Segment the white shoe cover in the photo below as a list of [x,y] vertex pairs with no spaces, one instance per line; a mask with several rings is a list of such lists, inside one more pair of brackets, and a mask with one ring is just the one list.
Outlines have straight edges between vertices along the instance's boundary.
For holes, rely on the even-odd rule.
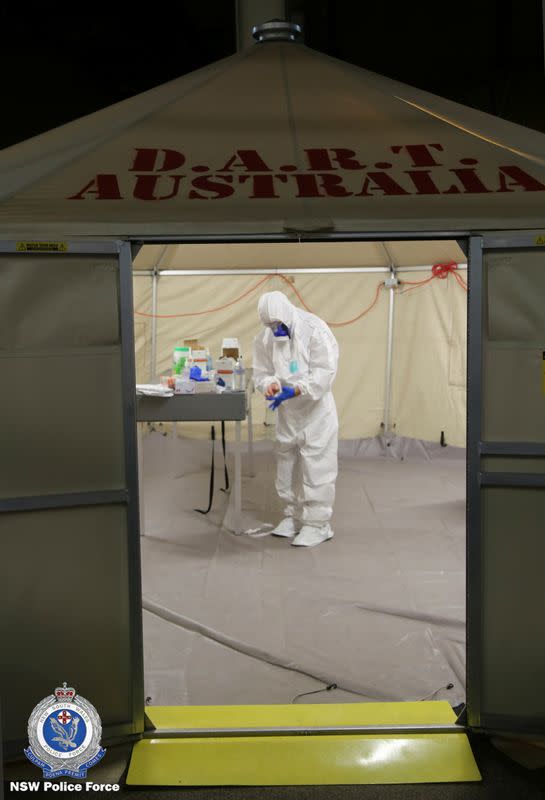
[[319,544],[332,538],[334,534],[329,524],[327,524],[320,527],[316,527],[308,525],[304,525],[298,535],[294,539],[291,544],[297,546],[302,546],[311,547]]
[[290,517],[287,517],[282,520],[272,532],[271,531],[272,535],[289,538],[294,537],[298,533],[300,529],[300,525],[297,521]]

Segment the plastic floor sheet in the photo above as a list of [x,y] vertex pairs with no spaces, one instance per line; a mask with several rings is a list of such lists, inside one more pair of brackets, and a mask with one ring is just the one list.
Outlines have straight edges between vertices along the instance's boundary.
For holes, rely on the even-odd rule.
[[[455,706],[465,700],[465,450],[409,440],[394,440],[389,448],[379,439],[341,443],[332,540],[310,549],[291,547],[289,540],[268,535],[256,538],[230,533],[230,497],[220,489],[224,484],[220,442],[216,442],[216,490],[212,511],[205,516],[193,511],[208,504],[211,441],[166,437],[154,431],[143,438],[144,466],[140,492],[144,492],[145,530],[142,540],[144,609],[144,633],[146,694],[151,705],[265,704],[290,703],[300,693],[317,691],[335,683],[337,688],[298,698],[297,703],[446,700]],[[242,492],[245,530],[281,519],[281,507],[275,493],[273,443],[261,440],[255,444],[255,477],[244,475]]]

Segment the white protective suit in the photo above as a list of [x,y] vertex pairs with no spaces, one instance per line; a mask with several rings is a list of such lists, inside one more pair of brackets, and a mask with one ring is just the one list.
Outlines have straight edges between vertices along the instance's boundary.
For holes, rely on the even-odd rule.
[[[299,387],[301,394],[285,401],[279,406],[276,429],[277,447],[277,470],[276,489],[281,499],[285,501],[284,515],[303,525],[323,529],[331,519],[337,473],[338,420],[335,402],[331,390],[338,364],[338,344],[327,324],[315,315],[297,308],[279,291],[264,294],[259,300],[258,313],[265,328],[255,337],[253,366],[255,387],[265,395],[273,383]],[[276,338],[271,327],[274,322],[283,322],[290,330],[290,338]]]

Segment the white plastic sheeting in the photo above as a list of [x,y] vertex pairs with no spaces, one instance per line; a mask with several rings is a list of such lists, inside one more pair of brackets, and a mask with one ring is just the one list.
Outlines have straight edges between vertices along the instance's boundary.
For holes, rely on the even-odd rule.
[[[154,704],[289,703],[295,695],[334,683],[340,688],[300,700],[327,701],[413,700],[431,695],[457,704],[464,700],[465,670],[465,459],[463,450],[397,439],[386,449],[376,440],[343,443],[334,518],[335,539],[310,550],[292,547],[284,538],[236,536],[221,526],[229,501],[217,488],[213,510],[205,517],[193,511],[207,500],[210,443],[181,438],[174,443],[156,433],[144,438],[145,535],[142,539],[144,600],[155,604],[154,613],[144,612],[146,692]],[[243,507],[247,523],[275,522],[281,513],[271,488],[274,466],[270,442],[261,441],[256,456],[256,476],[243,480]],[[217,462],[216,486],[222,486],[222,464]],[[236,644],[232,648],[218,642],[218,633]],[[440,688],[453,683],[451,691]]]

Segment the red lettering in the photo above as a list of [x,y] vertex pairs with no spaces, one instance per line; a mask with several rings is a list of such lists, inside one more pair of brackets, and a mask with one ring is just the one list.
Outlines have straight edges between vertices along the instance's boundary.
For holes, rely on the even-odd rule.
[[[147,201],[165,200],[170,199],[178,194],[180,183],[184,175],[170,175],[166,176],[156,175],[137,175],[136,182],[133,194],[136,199]],[[169,194],[158,196],[155,193],[159,182],[170,181],[172,184],[172,188]]]
[[248,180],[252,180],[253,193],[248,196],[252,199],[271,199],[280,197],[275,192],[274,180],[277,179],[286,184],[288,176],[284,174],[277,174],[275,175],[239,175],[239,183],[244,183]]
[[343,184],[342,176],[324,173],[319,175],[321,185],[325,191],[327,196],[332,197],[343,197],[352,196],[353,192],[347,190]]
[[401,145],[391,146],[391,151],[397,154],[402,150],[405,149],[411,158],[413,167],[418,167],[441,166],[440,162],[436,162],[429,148],[432,148],[439,151],[443,151],[442,145],[438,144],[417,144],[415,145]]
[[[406,195],[410,194],[385,172],[369,172],[363,184],[361,191],[354,196],[370,196],[377,193],[377,191],[381,191],[386,195]],[[375,182],[373,187],[371,181]]]
[[464,188],[464,193],[488,193],[492,190],[488,189],[477,175],[474,169],[470,168],[458,168],[448,170],[455,174],[459,179]]
[[[232,176],[216,176],[204,175],[194,179],[191,184],[193,188],[189,194],[189,199],[218,199],[230,196],[234,193],[234,187],[220,181],[232,182]],[[200,194],[195,189],[213,193],[212,196]]]
[[123,199],[119,187],[116,174],[99,174],[75,195],[69,197],[68,199],[78,200],[85,199],[83,195],[95,195],[94,199],[99,200],[116,200]]
[[294,174],[293,176],[297,183],[298,192],[296,197],[311,198],[316,198],[323,197],[319,190],[317,180],[317,176],[306,174]]
[[[185,156],[177,150],[168,149],[146,148],[136,148],[136,153],[133,164],[130,171],[145,172],[160,172],[169,171],[180,168],[185,162]],[[162,159],[162,165],[158,163],[160,153],[163,154]]]
[[[256,150],[243,150],[237,150],[235,155],[233,155],[222,169],[218,170],[218,172],[231,171],[233,167],[238,169],[242,167],[248,172],[273,172],[260,157]],[[240,159],[237,163],[237,158]]]
[[333,153],[335,153],[334,161],[336,161],[341,169],[350,170],[361,170],[365,168],[365,165],[360,164],[354,157],[356,155],[354,150],[343,148],[332,148]]
[[[343,178],[339,175],[334,175],[327,173],[323,173],[318,175],[300,174],[293,175],[297,183],[298,191],[296,197],[313,198],[319,198],[327,196],[334,197],[343,197],[350,196],[354,193],[347,191],[343,184]],[[320,187],[325,190],[325,194],[320,191]]]
[[[310,169],[318,171],[342,169],[349,170],[360,170],[364,169],[366,165],[362,165],[359,161],[354,158],[356,154],[354,150],[343,148],[331,148],[327,149],[321,148],[305,149]],[[328,154],[333,153],[333,158]],[[338,167],[334,166],[335,161]]]
[[440,194],[439,190],[432,179],[429,170],[406,170],[405,172],[409,177],[417,190],[415,194],[423,195]]
[[310,169],[318,171],[335,169],[332,163],[327,149],[323,148],[311,148],[304,151],[307,155],[308,164]]
[[[541,191],[545,190],[545,185],[533,177],[517,166],[501,166],[499,174],[500,186],[497,192],[509,192],[514,191],[513,187],[521,186],[524,191]],[[511,180],[508,184],[506,177],[511,178]]]

